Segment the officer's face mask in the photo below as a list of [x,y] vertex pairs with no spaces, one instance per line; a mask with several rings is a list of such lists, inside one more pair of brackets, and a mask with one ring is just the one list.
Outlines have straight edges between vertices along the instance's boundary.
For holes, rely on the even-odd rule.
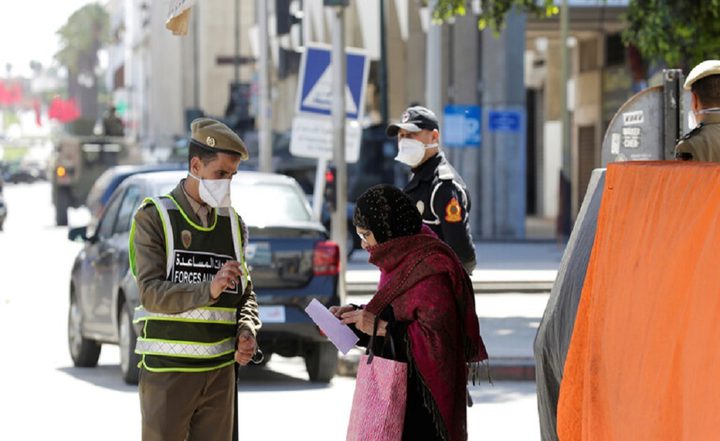
[[693,130],[697,125],[697,120],[695,114],[695,112],[691,111],[687,113],[688,122],[688,126],[689,130]]
[[424,158],[426,149],[430,148],[437,147],[438,143],[430,144],[425,144],[418,140],[407,138],[401,138],[398,143],[398,154],[394,159],[409,166],[412,168],[416,167],[421,163]]
[[716,107],[712,107],[714,108],[709,108],[703,109],[696,111],[692,111],[688,112],[688,126],[690,130],[694,129],[698,124],[697,119],[697,115],[702,115],[714,113],[720,113],[720,108]]
[[225,207],[229,207],[231,204],[231,198],[230,194],[231,186],[231,179],[202,179],[191,174],[188,174],[199,182],[199,196],[205,203],[214,208]]

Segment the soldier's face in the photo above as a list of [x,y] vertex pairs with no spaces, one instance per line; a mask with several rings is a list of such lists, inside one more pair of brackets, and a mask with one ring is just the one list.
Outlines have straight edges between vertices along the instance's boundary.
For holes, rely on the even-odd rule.
[[196,177],[203,179],[208,179],[212,180],[217,179],[231,179],[236,173],[241,161],[240,156],[224,153],[218,153],[214,159],[205,163],[197,157],[194,157],[191,162],[191,170]]

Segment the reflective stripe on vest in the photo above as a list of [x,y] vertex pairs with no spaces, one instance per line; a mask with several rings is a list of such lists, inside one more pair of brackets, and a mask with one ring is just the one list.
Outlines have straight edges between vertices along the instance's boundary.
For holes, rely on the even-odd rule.
[[206,307],[194,309],[185,312],[174,314],[160,313],[150,312],[140,306],[135,309],[133,323],[138,323],[147,320],[163,320],[176,321],[199,322],[230,324],[232,325],[236,323],[236,308],[220,308]]
[[235,338],[230,338],[214,343],[203,343],[159,340],[155,339],[147,339],[139,337],[136,343],[136,353],[146,355],[158,355],[197,358],[211,358],[230,353],[235,351]]

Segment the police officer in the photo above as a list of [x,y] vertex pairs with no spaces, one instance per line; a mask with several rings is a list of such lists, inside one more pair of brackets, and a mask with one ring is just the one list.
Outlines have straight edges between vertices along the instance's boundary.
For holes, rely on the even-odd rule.
[[398,154],[395,159],[411,167],[413,174],[409,183],[403,189],[415,202],[425,224],[429,227],[456,252],[468,273],[472,272],[476,264],[475,251],[468,220],[471,203],[465,183],[440,150],[439,142],[440,138],[438,120],[433,112],[423,106],[412,106],[403,113],[401,122],[389,125],[386,132],[389,137],[398,137]]
[[691,118],[696,120],[697,126],[687,134],[681,138],[676,147],[676,158],[686,160],[720,162],[720,60],[705,60],[691,70],[684,84],[684,90],[691,90]]
[[189,145],[189,174],[169,194],[146,199],[135,215],[130,238],[130,254],[131,268],[139,287],[141,306],[136,312],[134,321],[143,323],[143,333],[137,338],[136,353],[141,354],[139,391],[141,404],[143,440],[206,440],[229,441],[232,436],[234,401],[236,394],[234,364],[246,365],[257,352],[256,333],[260,326],[257,304],[245,260],[247,230],[242,220],[230,206],[230,185],[241,161],[248,159],[248,152],[242,140],[224,124],[206,117],[192,121]]

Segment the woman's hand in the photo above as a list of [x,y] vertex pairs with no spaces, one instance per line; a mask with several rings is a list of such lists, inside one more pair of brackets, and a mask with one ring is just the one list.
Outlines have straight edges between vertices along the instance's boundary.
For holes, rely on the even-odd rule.
[[[372,335],[375,319],[375,315],[363,309],[356,310],[352,310],[341,314],[341,319],[344,324],[354,324],[356,329],[368,335]],[[377,336],[384,336],[386,333],[386,329],[387,321],[380,320],[378,324]]]
[[340,319],[342,315],[346,312],[353,311],[357,308],[351,305],[346,305],[344,306],[332,306],[328,309],[333,315],[339,319]]

